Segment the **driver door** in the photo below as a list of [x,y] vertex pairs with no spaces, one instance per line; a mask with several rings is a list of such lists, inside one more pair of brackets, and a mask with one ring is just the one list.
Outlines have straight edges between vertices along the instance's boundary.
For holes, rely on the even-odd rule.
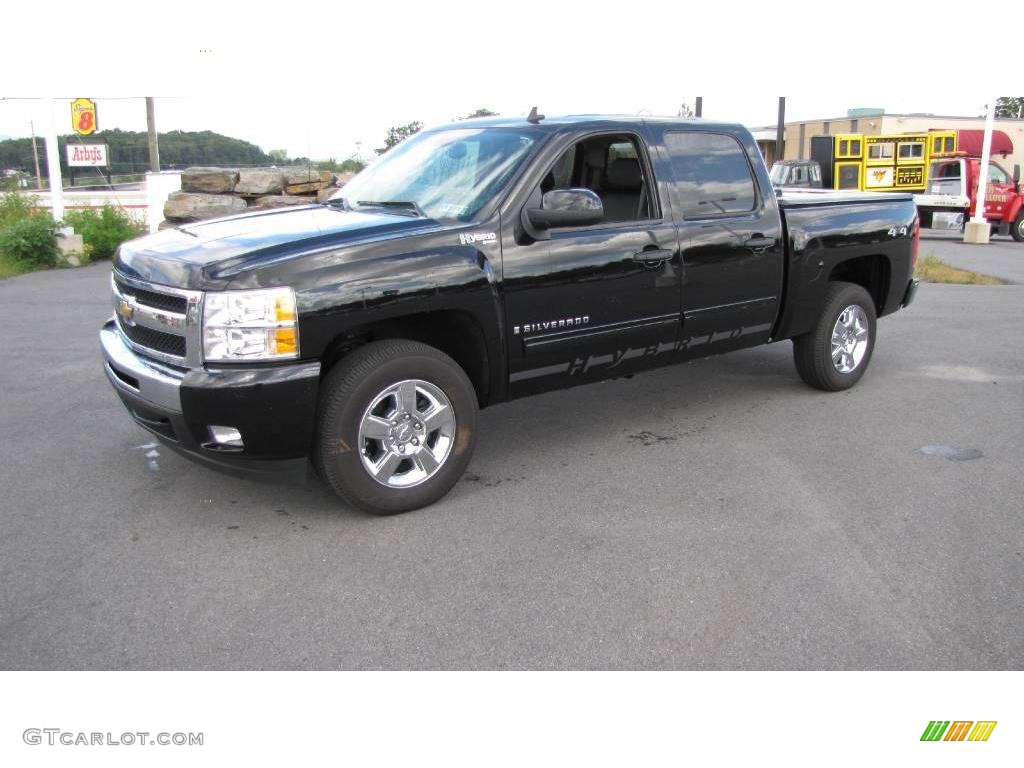
[[511,211],[503,230],[503,279],[510,396],[516,397],[608,377],[623,375],[667,361],[678,337],[681,314],[681,279],[676,232],[670,215],[660,207],[651,156],[640,133],[622,131],[565,137],[557,146],[557,156],[536,169],[527,206],[538,207],[543,192],[559,188],[588,188],[602,199],[605,220],[592,226],[551,228],[548,239],[517,238],[515,221],[523,206]]

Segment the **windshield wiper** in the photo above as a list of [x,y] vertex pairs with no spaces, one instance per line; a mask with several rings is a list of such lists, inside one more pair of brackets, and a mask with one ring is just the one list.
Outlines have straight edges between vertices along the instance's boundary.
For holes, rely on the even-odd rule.
[[416,202],[412,201],[395,200],[387,201],[376,201],[360,200],[356,202],[359,206],[393,208],[410,212],[419,217],[428,218],[425,212],[419,206]]

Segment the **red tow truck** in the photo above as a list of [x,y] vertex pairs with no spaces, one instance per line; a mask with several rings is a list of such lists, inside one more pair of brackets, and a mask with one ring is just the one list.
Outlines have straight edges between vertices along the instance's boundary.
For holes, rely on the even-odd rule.
[[[981,166],[983,130],[959,130],[955,152],[932,152],[925,190],[915,196],[922,228],[945,229],[962,229],[967,218],[974,214],[977,202],[977,191]],[[1019,164],[1014,166],[1012,176],[997,160],[991,159],[988,170],[984,214],[996,234],[1010,234],[1017,242],[1024,241],[1024,193],[1020,181],[1021,173]],[[990,156],[1005,158],[1013,152],[1012,141],[1006,133],[996,130],[993,134]]]

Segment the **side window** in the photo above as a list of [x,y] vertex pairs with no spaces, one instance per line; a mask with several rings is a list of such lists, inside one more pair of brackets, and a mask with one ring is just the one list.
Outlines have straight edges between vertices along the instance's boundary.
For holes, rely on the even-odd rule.
[[590,189],[601,198],[604,211],[604,223],[639,221],[653,218],[653,208],[650,194],[651,186],[637,146],[638,139],[631,135],[610,134],[587,138],[572,145],[557,159],[540,184],[540,193],[555,189],[578,188]]
[[671,185],[673,205],[677,214],[684,218],[695,219],[751,212],[757,207],[757,194],[746,153],[738,141],[730,135],[690,131],[671,131],[665,133],[665,144],[670,156],[675,178]]
[[914,143],[902,142],[899,145],[899,158],[906,159],[923,158],[923,144],[915,142]]
[[894,145],[890,142],[883,142],[868,145],[868,158],[874,160],[889,159],[893,158]]
[[993,163],[989,165],[988,183],[1007,184],[1011,184],[1010,177],[1000,166]]

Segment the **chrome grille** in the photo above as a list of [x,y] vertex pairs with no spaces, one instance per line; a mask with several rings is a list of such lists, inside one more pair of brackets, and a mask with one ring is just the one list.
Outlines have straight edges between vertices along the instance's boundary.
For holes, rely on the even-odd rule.
[[161,293],[130,286],[121,279],[115,277],[114,281],[117,288],[121,293],[134,296],[140,304],[182,315],[186,314],[188,301],[186,297],[182,296]]
[[193,291],[154,284],[114,272],[111,280],[113,304],[118,329],[126,344],[141,354],[178,366],[197,367],[201,364],[200,318],[201,314],[202,292]]

